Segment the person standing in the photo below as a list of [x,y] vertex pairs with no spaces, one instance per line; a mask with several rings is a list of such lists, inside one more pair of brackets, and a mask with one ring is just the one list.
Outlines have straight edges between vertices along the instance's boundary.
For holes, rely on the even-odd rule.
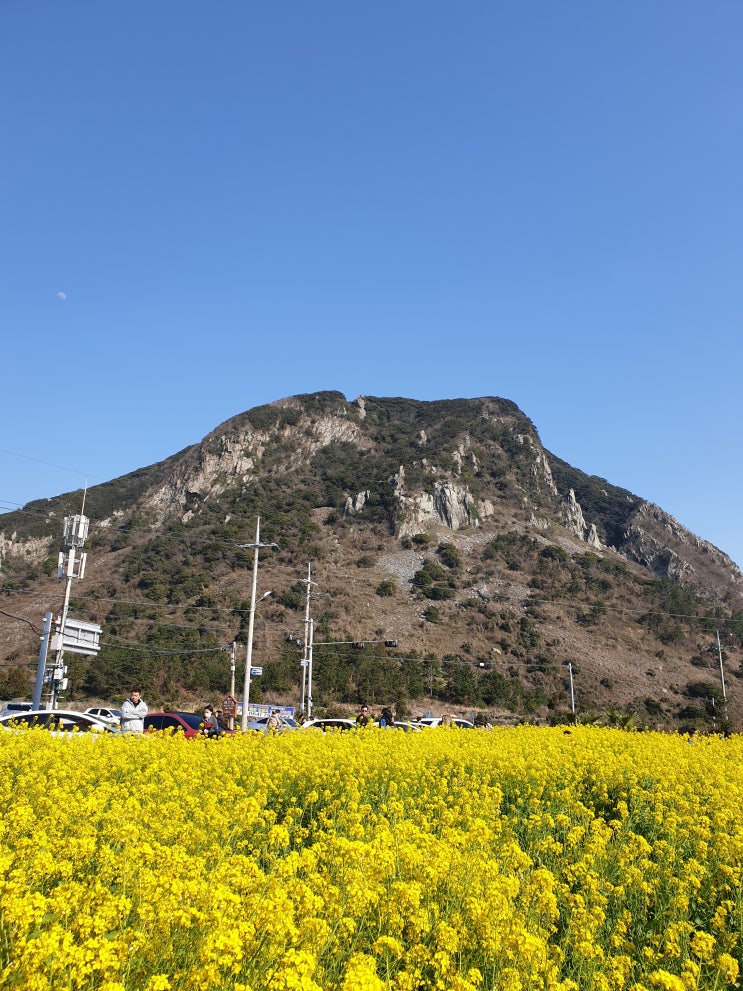
[[204,710],[202,728],[202,733],[208,737],[218,737],[222,731],[216,714],[210,706],[206,706]]
[[137,688],[131,689],[129,697],[123,703],[121,709],[120,724],[122,732],[127,733],[144,733],[144,719],[148,712],[148,706],[142,698],[141,690]]
[[363,728],[373,722],[372,718],[369,714],[368,706],[362,706],[362,707],[356,718],[356,722],[357,726]]
[[264,732],[264,735],[272,735],[280,733],[283,725],[279,709],[273,709],[270,714],[267,720]]
[[379,723],[380,727],[394,727],[394,717],[390,706],[384,706],[381,711]]

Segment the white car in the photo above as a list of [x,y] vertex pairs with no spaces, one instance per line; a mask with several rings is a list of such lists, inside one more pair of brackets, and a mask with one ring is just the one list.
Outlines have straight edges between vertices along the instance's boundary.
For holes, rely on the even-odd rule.
[[0,717],[0,728],[11,731],[23,728],[44,728],[56,735],[85,732],[91,732],[108,733],[117,731],[112,726],[88,714],[70,710],[44,710],[10,713]]
[[89,715],[106,723],[113,726],[120,726],[121,710],[107,707],[90,707],[85,710],[85,714]]
[[448,724],[444,721],[446,717],[425,717],[418,720],[418,724],[422,727],[435,727],[443,725],[448,725],[459,728],[471,729],[475,728],[474,723],[461,717],[449,717]]

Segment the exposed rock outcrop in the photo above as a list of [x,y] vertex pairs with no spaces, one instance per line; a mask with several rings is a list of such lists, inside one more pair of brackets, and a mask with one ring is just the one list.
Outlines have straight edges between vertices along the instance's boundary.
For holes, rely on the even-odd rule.
[[536,457],[531,469],[531,473],[539,489],[540,483],[544,483],[548,491],[554,496],[558,496],[558,490],[553,478],[550,466],[544,451],[540,448],[536,453]]
[[0,569],[3,562],[6,558],[18,559],[31,564],[41,564],[49,555],[54,541],[54,537],[32,538],[18,538],[18,533],[14,532],[7,538],[4,533],[0,533]]
[[563,502],[560,515],[565,527],[579,539],[600,550],[602,546],[598,537],[596,524],[586,524],[580,504],[576,500],[574,490],[570,489],[568,496]]
[[719,573],[725,581],[740,586],[743,582],[743,577],[737,567],[729,557],[713,545],[703,540],[684,528],[676,519],[655,505],[646,502],[642,504],[634,516],[631,524],[624,533],[620,552],[631,560],[646,567],[658,577],[667,577],[685,581],[693,579],[697,573],[708,573],[711,569]]
[[195,449],[195,453],[176,470],[168,481],[152,491],[146,501],[146,506],[162,518],[172,511],[189,510],[183,518],[184,522],[192,516],[194,503],[216,497],[239,482],[249,481],[258,472],[267,453],[279,450],[285,453],[285,459],[273,469],[286,472],[297,466],[308,463],[320,449],[336,442],[356,442],[364,446],[357,423],[351,419],[329,414],[314,418],[310,423],[301,419],[297,425],[282,425],[269,430],[256,430],[249,425],[233,432],[217,431],[210,435]]
[[475,510],[475,502],[467,487],[450,482],[436,482],[432,493],[422,493],[411,497],[401,496],[399,500],[400,507],[397,532],[400,537],[413,535],[436,525],[443,525],[454,531],[466,526],[477,525],[478,519]]
[[355,515],[361,512],[370,494],[369,490],[365,490],[358,493],[355,498],[349,495],[346,500],[344,507],[344,516]]

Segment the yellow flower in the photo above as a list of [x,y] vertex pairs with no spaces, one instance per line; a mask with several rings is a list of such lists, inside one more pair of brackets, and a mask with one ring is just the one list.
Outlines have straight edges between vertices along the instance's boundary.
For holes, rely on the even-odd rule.
[[404,946],[398,939],[388,936],[380,936],[372,945],[372,951],[380,955],[387,953],[400,958],[404,952]]
[[730,954],[722,953],[716,958],[715,963],[716,967],[723,975],[727,981],[733,984],[737,981],[739,974],[739,963]]
[[708,961],[712,958],[715,948],[715,937],[708,933],[701,931],[695,931],[691,936],[690,941],[691,947],[693,952],[697,958],[703,961]]
[[146,991],[170,991],[172,985],[166,975],[161,974],[151,976],[146,986]]
[[342,991],[386,991],[385,983],[377,977],[374,959],[364,953],[357,953],[352,956],[347,965],[345,977],[342,986]]
[[685,984],[681,978],[663,969],[657,969],[650,974],[649,978],[653,987],[660,988],[664,991],[687,991]]

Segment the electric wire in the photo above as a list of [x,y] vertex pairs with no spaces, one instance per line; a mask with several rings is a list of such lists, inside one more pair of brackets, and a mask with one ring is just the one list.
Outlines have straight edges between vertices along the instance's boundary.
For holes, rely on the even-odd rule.
[[41,631],[36,628],[32,622],[25,618],[9,613],[4,610],[0,609],[0,614],[9,618],[25,624],[29,626],[38,636],[42,635]]

